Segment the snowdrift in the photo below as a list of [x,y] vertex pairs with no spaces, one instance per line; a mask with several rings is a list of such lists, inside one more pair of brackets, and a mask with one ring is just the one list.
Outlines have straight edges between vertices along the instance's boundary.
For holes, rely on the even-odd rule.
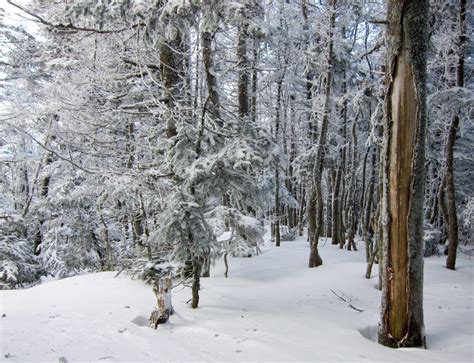
[[54,362],[95,361],[105,362],[134,361],[273,361],[444,361],[448,362],[473,361],[473,261],[460,256],[456,272],[444,269],[444,258],[432,257],[425,260],[425,321],[428,349],[392,349],[381,346],[374,341],[379,317],[380,292],[376,288],[378,277],[375,265],[373,279],[365,280],[364,251],[350,252],[324,242],[320,243],[324,266],[311,270],[306,267],[309,249],[304,237],[292,242],[284,242],[282,247],[265,246],[264,253],[258,257],[230,259],[229,279],[223,278],[223,266],[219,264],[211,272],[211,278],[202,280],[201,306],[193,311],[187,303],[190,296],[189,289],[181,286],[174,289],[173,301],[176,312],[168,323],[155,330],[148,327],[148,317],[153,308],[155,298],[150,286],[122,275],[115,278],[116,272],[97,273],[50,282],[26,290],[0,291],[1,307],[1,360],[5,362],[48,361]]

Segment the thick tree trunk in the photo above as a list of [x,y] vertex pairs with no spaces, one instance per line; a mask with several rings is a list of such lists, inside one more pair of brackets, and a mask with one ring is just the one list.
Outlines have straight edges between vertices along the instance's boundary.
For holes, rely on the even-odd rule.
[[382,192],[383,254],[384,271],[382,291],[381,321],[379,327],[379,343],[392,347],[420,347],[425,345],[423,310],[423,210],[424,184],[424,147],[426,116],[426,57],[428,0],[388,0],[387,57],[387,86],[385,104],[384,153]]
[[[449,245],[448,250],[448,255],[446,263],[447,269],[455,270],[457,248],[458,244],[458,223],[455,199],[454,168],[454,147],[457,130],[459,126],[459,118],[456,114],[453,118],[449,128],[448,137],[446,147],[446,185],[447,207],[448,221],[447,228]],[[466,4],[466,0],[459,0],[460,7],[459,12],[459,56],[456,71],[456,87],[464,87],[464,45],[466,41],[465,28]]]

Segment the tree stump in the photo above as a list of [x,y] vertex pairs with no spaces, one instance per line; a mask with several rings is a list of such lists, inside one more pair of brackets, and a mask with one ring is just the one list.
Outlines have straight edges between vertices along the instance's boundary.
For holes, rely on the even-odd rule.
[[153,291],[155,294],[157,299],[157,303],[149,318],[150,326],[156,329],[159,324],[163,324],[167,322],[169,318],[173,313],[172,301],[171,296],[171,290],[172,284],[171,277],[163,277],[153,282]]

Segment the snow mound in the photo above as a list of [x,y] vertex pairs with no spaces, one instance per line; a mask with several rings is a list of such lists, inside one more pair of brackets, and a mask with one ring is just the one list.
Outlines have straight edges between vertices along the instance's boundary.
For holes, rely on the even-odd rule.
[[[191,292],[182,286],[175,289],[173,299],[176,312],[168,323],[155,330],[148,327],[148,318],[156,301],[150,286],[122,275],[116,278],[114,272],[90,274],[47,283],[25,290],[0,291],[1,362],[48,361],[52,362],[99,361],[283,361],[437,361],[456,362],[473,360],[473,262],[460,258],[456,272],[444,269],[444,259],[432,257],[425,260],[425,315],[428,349],[390,349],[375,343],[379,314],[380,292],[373,287],[378,278],[374,267],[374,277],[370,280],[364,279],[365,265],[362,244],[359,252],[350,252],[323,242],[320,250],[325,265],[314,269],[306,268],[309,250],[305,238],[298,238],[295,242],[285,243],[279,248],[267,244],[262,255],[250,259],[230,258],[229,278],[223,278],[224,267],[219,263],[211,272],[211,278],[202,280],[201,306],[195,311],[187,303]],[[357,311],[336,296],[333,291],[343,296],[362,312]]]

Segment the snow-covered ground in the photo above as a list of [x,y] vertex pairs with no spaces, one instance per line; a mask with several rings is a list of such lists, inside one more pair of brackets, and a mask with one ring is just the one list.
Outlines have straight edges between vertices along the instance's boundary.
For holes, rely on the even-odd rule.
[[[307,269],[308,245],[303,237],[293,242],[283,242],[282,247],[266,246],[263,255],[248,259],[242,258],[230,259],[229,279],[223,277],[223,267],[220,263],[213,269],[211,278],[202,280],[200,308],[192,310],[186,302],[191,297],[188,289],[176,288],[173,297],[176,313],[168,324],[153,330],[146,325],[155,301],[151,288],[140,281],[134,281],[123,275],[116,278],[113,272],[90,274],[47,283],[26,290],[0,291],[1,307],[1,362],[58,361],[210,361],[406,361],[444,361],[448,362],[473,361],[473,261],[461,255],[455,272],[444,269],[445,258],[435,257],[425,259],[425,319],[428,349],[392,349],[381,346],[374,341],[379,315],[380,292],[375,288],[377,280],[377,265],[371,280],[364,279],[365,265],[362,243],[359,252],[350,252],[321,242],[322,268]],[[337,298],[330,289],[364,311],[359,313]]]

